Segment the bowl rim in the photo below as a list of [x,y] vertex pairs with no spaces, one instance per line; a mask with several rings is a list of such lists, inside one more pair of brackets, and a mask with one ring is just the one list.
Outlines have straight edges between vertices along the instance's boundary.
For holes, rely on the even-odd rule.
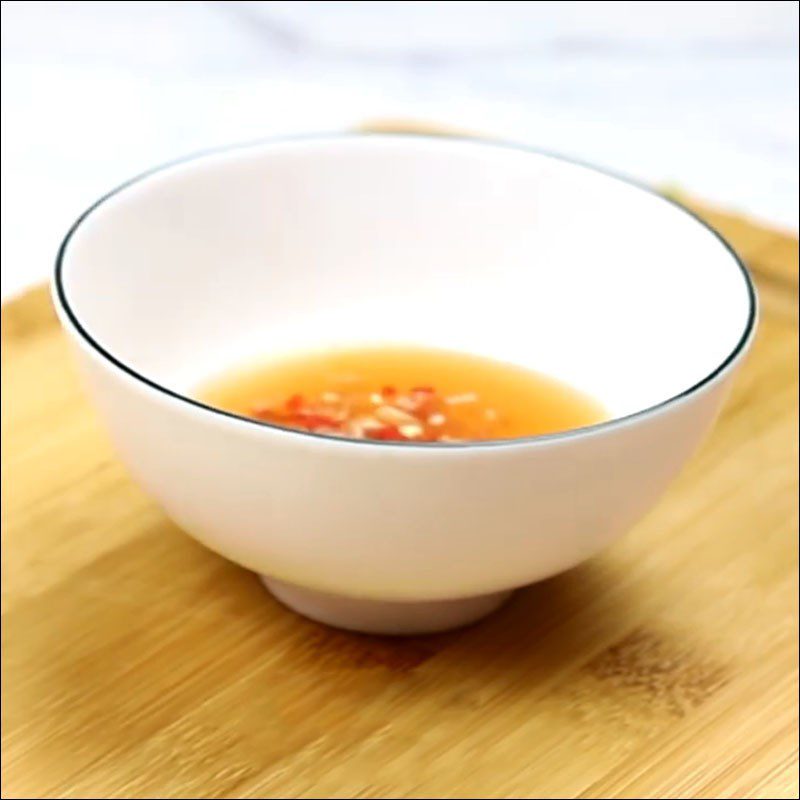
[[[107,192],[81,213],[68,230],[57,251],[51,287],[57,307],[89,350],[141,386],[182,404],[240,424],[329,442],[344,446],[398,448],[440,452],[480,448],[503,448],[533,445],[603,433],[655,415],[699,393],[730,369],[749,347],[757,327],[758,301],[753,281],[745,265],[734,249],[722,235],[694,212],[676,200],[635,179],[575,158],[537,147],[506,140],[465,134],[454,135],[404,131],[341,131],[330,133],[314,133],[265,138],[205,149],[161,164],[136,175]],[[349,438],[285,427],[220,409],[165,386],[147,377],[112,354],[83,326],[69,302],[64,285],[64,264],[70,242],[83,223],[106,202],[130,187],[169,169],[215,156],[265,146],[307,142],[370,139],[378,138],[435,140],[439,142],[451,141],[538,155],[584,169],[621,182],[676,208],[711,233],[728,253],[740,271],[748,294],[748,315],[742,334],[731,352],[707,375],[688,388],[651,406],[597,423],[556,432],[516,438],[445,443],[437,442],[391,441]]]

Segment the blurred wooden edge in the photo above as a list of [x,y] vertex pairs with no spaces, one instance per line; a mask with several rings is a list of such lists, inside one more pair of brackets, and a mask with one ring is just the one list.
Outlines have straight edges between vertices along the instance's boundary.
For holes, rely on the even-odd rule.
[[46,327],[52,320],[55,315],[48,284],[38,284],[22,290],[2,303],[2,315],[0,315],[0,329],[2,333],[2,340],[4,344],[7,337],[26,336]]
[[[672,186],[656,187],[662,194],[696,214],[722,235],[733,247],[751,271],[760,278],[759,288],[769,292],[771,288],[788,290],[796,296],[798,289],[798,238],[792,234],[752,220],[735,212],[715,208],[709,203],[699,200]],[[363,132],[419,134],[441,136],[457,136],[473,138],[492,138],[485,134],[422,120],[385,118],[364,121],[356,129]]]
[[397,118],[386,118],[382,119],[367,120],[356,126],[356,131],[368,133],[385,133],[418,134],[432,136],[453,136],[475,138],[492,138],[485,134],[481,135],[469,130],[430,122]]

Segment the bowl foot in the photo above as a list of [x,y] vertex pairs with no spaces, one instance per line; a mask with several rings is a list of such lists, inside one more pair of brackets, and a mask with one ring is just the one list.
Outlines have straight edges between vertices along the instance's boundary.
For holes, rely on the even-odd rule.
[[495,611],[510,597],[511,591],[452,600],[421,602],[401,602],[360,599],[318,592],[295,585],[285,583],[263,575],[260,579],[277,600],[294,611],[313,620],[335,627],[366,633],[392,635],[407,635],[433,633],[468,625]]

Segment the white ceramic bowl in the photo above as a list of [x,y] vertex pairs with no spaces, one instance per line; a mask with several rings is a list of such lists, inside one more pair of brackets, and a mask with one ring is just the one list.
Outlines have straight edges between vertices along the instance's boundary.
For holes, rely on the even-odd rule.
[[[129,469],[176,523],[208,547],[263,576],[278,598],[301,613],[344,628],[400,633],[436,630],[469,622],[494,609],[513,589],[575,566],[627,530],[653,505],[711,425],[755,328],[754,290],[740,261],[716,234],[676,205],[618,178],[544,154],[500,144],[419,136],[343,135],[257,144],[193,158],[149,173],[108,194],[77,221],[61,247],[53,286],[56,304],[96,402]],[[419,343],[491,356],[548,373],[601,400],[615,416],[606,423],[561,434],[502,442],[444,445],[352,441],[270,427],[207,407],[190,398],[197,383],[247,359],[312,347],[385,341]]]

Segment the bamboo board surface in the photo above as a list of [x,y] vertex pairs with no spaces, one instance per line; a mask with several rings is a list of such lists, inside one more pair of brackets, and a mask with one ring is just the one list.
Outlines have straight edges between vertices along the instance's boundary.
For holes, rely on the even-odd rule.
[[432,637],[392,640],[333,631],[296,617],[267,596],[255,577],[209,552],[175,528],[127,477],[79,388],[45,289],[37,289],[3,306],[3,640],[2,797],[16,797],[798,797],[797,635],[797,240],[707,208],[701,210],[738,249],[759,284],[763,311],[757,341],[716,429],[659,506],[625,538],[583,567],[519,593],[506,608],[474,628]]

